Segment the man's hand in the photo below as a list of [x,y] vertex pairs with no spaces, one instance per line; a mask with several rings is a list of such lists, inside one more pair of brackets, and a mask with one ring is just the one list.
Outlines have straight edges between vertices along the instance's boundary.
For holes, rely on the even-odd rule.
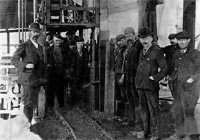
[[154,80],[153,76],[150,76],[149,79]]
[[194,81],[193,78],[189,78],[187,81],[187,83],[192,83]]
[[29,64],[26,65],[26,68],[29,69],[33,69],[34,68],[34,64],[29,63]]

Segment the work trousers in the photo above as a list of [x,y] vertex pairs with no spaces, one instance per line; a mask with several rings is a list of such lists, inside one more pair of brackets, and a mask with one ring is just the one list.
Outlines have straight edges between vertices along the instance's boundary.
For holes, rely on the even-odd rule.
[[178,137],[187,136],[194,134],[198,134],[198,131],[196,121],[194,115],[194,113],[195,107],[199,98],[198,94],[199,92],[196,95],[195,92],[196,92],[195,90],[187,91],[181,88],[176,81],[172,84],[177,85],[177,88],[174,90],[175,96],[173,104],[173,115],[175,122],[176,132]]
[[47,84],[47,107],[53,108],[54,106],[54,99],[56,95],[57,99],[59,107],[63,107],[64,105],[64,77],[60,76],[62,75],[58,75],[55,77],[49,77]]
[[149,135],[150,134],[152,134],[152,136],[158,136],[159,122],[160,117],[159,114],[159,102],[158,91],[154,91],[143,89],[138,89],[139,100],[140,108],[140,114],[143,121],[144,133],[145,137]]
[[27,118],[28,118],[28,119],[30,123],[33,117],[33,112],[34,108],[37,108],[38,102],[38,95],[40,90],[40,86],[31,86],[23,85],[23,90],[24,106],[24,113]]

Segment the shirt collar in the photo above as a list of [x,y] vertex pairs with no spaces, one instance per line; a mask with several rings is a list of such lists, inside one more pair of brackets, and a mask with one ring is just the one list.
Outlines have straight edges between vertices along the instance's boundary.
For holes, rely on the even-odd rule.
[[38,43],[34,41],[31,39],[30,39],[32,43],[33,43],[36,48],[38,48]]

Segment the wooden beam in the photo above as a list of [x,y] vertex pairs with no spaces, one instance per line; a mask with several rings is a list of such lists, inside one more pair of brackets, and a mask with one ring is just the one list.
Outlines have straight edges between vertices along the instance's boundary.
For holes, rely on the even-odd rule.
[[9,55],[10,51],[10,34],[8,29],[6,29],[7,31],[7,52]]
[[98,24],[99,26],[100,22],[100,0],[96,0],[95,3],[96,12],[95,10],[96,19],[96,24]]
[[[96,46],[95,39],[95,28],[92,28],[91,36],[92,50],[92,66],[90,70],[90,82],[96,81],[95,80],[95,44]],[[90,86],[90,92],[89,90],[90,94],[89,93],[90,97],[89,95],[90,98],[90,109],[91,111],[95,109],[95,86],[93,85]]]
[[108,40],[106,43],[106,52],[105,69],[105,88],[104,105],[104,111],[109,114],[114,114],[115,104],[115,85],[114,72],[112,68],[112,65],[114,64],[110,63],[114,61],[112,61],[112,57],[114,54],[113,47],[114,47]]
[[[63,4],[63,10],[71,10],[82,11],[86,10],[87,11],[94,10],[97,8],[93,7],[68,7],[67,5]],[[54,11],[59,10],[60,10],[60,8],[58,4],[51,4],[50,8],[52,9],[50,10],[56,10]]]
[[50,9],[50,3],[51,5],[50,0],[46,0],[46,23],[49,24],[50,24],[50,18],[51,14]]

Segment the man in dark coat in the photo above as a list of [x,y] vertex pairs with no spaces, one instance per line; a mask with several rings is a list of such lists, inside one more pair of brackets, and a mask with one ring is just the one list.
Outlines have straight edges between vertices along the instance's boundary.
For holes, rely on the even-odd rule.
[[125,67],[125,57],[127,53],[127,47],[125,37],[123,34],[119,34],[121,35],[117,35],[116,38],[117,48],[118,46],[119,51],[116,56],[115,59],[114,71],[115,73],[115,89],[116,93],[115,94],[115,98],[120,101],[121,101],[121,105],[116,105],[119,107],[117,108],[116,109],[116,114],[120,116],[121,117],[123,117],[125,112],[125,105],[126,99],[127,101],[126,94],[127,90],[126,83],[125,79],[126,75],[124,67]]
[[57,97],[58,103],[60,108],[63,108],[64,106],[64,76],[63,59],[61,50],[62,38],[59,34],[55,34],[54,36],[53,34],[53,45],[48,48],[46,54],[47,52],[47,74],[48,78],[47,87],[47,110],[49,111],[53,111],[55,94]]
[[[169,76],[173,71],[174,67],[173,69],[173,58],[175,53],[179,48],[179,44],[178,46],[177,40],[175,36],[177,35],[175,34],[171,33],[173,34],[169,34],[168,39],[170,40],[170,44],[172,45],[169,45],[164,48],[162,48],[163,52],[165,55],[166,60],[168,67],[167,75],[164,79],[164,83],[160,83],[164,86],[167,86],[167,82],[170,86],[171,88],[171,83],[169,81]],[[172,97],[173,95],[173,91],[171,91],[172,93]]]
[[73,79],[72,92],[72,104],[75,104],[79,102],[80,101],[86,101],[87,99],[86,95],[87,94],[83,95],[83,85],[86,81],[87,77],[89,76],[88,69],[89,58],[87,48],[86,50],[83,46],[84,42],[84,39],[80,37],[77,37],[76,41],[75,39],[76,45],[76,46],[75,50],[72,50],[74,54],[73,55],[73,70],[72,75]]
[[20,84],[23,86],[24,106],[24,113],[28,119],[30,124],[33,116],[33,109],[37,107],[38,95],[41,85],[45,83],[42,82],[45,82],[44,78],[45,73],[45,65],[43,61],[43,49],[37,42],[38,38],[40,34],[40,28],[38,23],[31,23],[29,27],[30,35],[30,39],[29,39],[25,42],[19,45],[18,49],[15,52],[11,59],[12,64],[16,67],[19,73],[18,82]]
[[[143,121],[144,129],[144,137],[147,138],[151,132],[152,139],[150,140],[157,140],[158,138],[158,129],[159,123],[158,125],[159,117],[159,82],[166,74],[167,70],[167,66],[166,61],[162,52],[160,48],[159,49],[156,45],[152,45],[153,38],[152,35],[151,31],[147,28],[143,28],[139,30],[139,39],[143,46],[144,47],[140,54],[139,60],[139,64],[137,70],[135,82],[139,97],[139,101],[141,109],[141,116]],[[151,121],[151,127],[150,124],[150,119]],[[160,71],[157,70],[160,68]]]
[[179,139],[183,137],[188,137],[193,134],[197,134],[198,133],[197,129],[197,125],[194,116],[194,110],[196,105],[199,98],[200,76],[200,52],[194,49],[189,45],[190,41],[190,38],[187,32],[184,31],[177,34],[176,37],[178,41],[179,47],[180,45],[180,50],[177,51],[174,56],[174,70],[172,74],[170,76],[173,81],[174,98],[173,109],[174,109],[173,114],[174,116],[176,129],[177,139]]
[[168,68],[167,75],[171,74],[173,70],[173,58],[175,53],[179,48],[179,46],[177,42],[176,35],[177,34],[170,34],[168,37],[169,41],[170,39],[170,44],[172,45],[166,46],[166,47],[162,49],[164,54],[165,54],[166,61],[168,65]]
[[[127,93],[127,99],[129,103],[130,108],[130,112],[131,118],[130,122],[132,122],[135,127],[135,122],[138,121],[139,117],[139,114],[136,118],[136,108],[139,104],[139,97],[137,91],[135,87],[135,80],[136,72],[139,60],[139,56],[140,52],[141,51],[143,47],[139,40],[136,37],[134,29],[132,27],[128,27],[124,29],[124,34],[126,38],[128,51],[126,56],[125,67],[125,71],[127,72],[127,76],[126,77],[128,90]],[[139,127],[138,129],[140,129]]]

